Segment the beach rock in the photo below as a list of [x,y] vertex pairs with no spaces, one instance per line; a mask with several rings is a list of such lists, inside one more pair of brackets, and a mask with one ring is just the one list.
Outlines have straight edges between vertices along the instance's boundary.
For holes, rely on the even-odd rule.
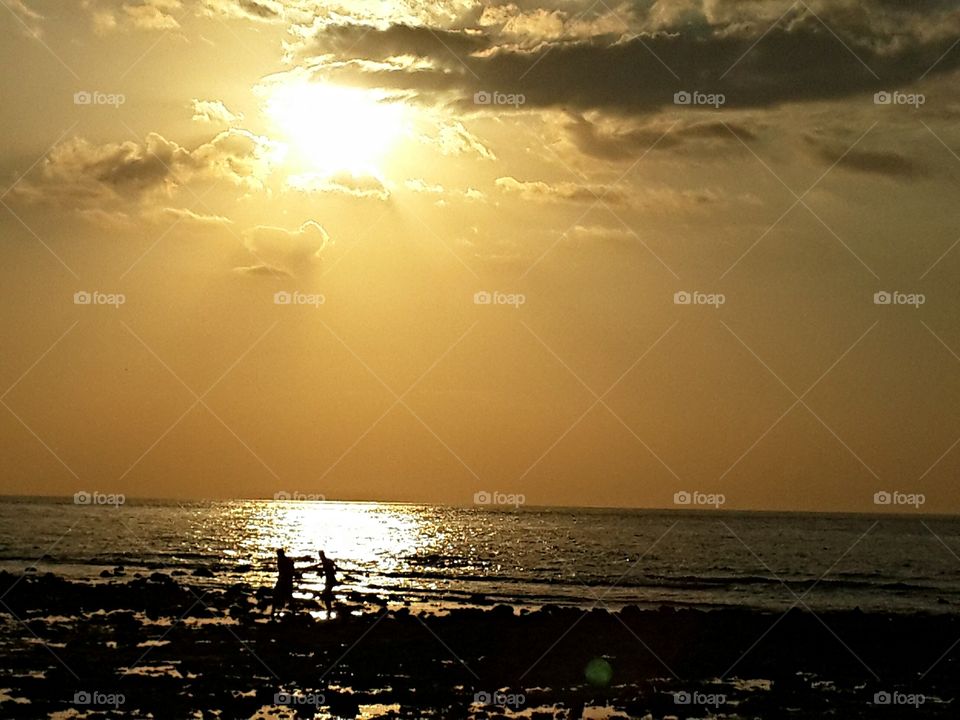
[[[20,720],[64,711],[64,699],[91,686],[124,692],[128,699],[125,717],[252,717],[281,690],[324,693],[326,706],[294,709],[297,717],[357,717],[355,706],[400,705],[400,710],[376,710],[370,717],[456,720],[509,717],[548,718],[588,716],[609,705],[611,718],[704,717],[703,708],[678,708],[673,692],[723,693],[731,703],[710,716],[805,720],[829,717],[860,720],[902,716],[880,712],[868,702],[874,693],[888,688],[953,699],[957,662],[948,656],[921,681],[917,677],[918,658],[927,662],[960,635],[960,617],[948,613],[920,615],[849,612],[764,612],[740,608],[709,610],[643,610],[629,606],[616,613],[570,608],[550,608],[516,613],[510,605],[458,609],[443,615],[372,611],[351,615],[352,605],[338,604],[338,621],[311,618],[302,607],[276,621],[249,611],[259,596],[267,601],[271,590],[236,584],[209,592],[159,573],[159,578],[81,584],[53,576],[0,574],[4,604],[29,623],[27,630],[0,606],[1,666],[7,696],[32,698],[30,706],[3,702],[0,716]],[[499,708],[470,711],[476,692],[523,692],[526,711],[519,715]],[[610,663],[611,682],[588,687],[583,671],[594,657]],[[909,712],[914,720],[955,717],[954,705],[930,702]],[[735,677],[762,680],[760,688],[719,680],[736,659]],[[43,646],[53,647],[60,661],[81,671],[82,685]],[[121,669],[136,666],[163,671],[120,676]],[[840,637],[882,680],[882,685],[836,638]],[[176,622],[187,615],[237,622]],[[143,616],[162,621],[158,626],[143,622]]]
[[210,578],[214,577],[214,573],[209,569],[204,567],[200,567],[195,569],[191,574],[196,577],[201,577]]

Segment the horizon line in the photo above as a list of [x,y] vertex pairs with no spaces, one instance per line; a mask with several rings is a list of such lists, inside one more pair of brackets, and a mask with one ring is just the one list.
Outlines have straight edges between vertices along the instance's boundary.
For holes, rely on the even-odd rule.
[[[101,493],[105,495],[123,495],[125,500],[141,502],[159,501],[171,503],[192,503],[263,502],[313,504],[325,503],[399,505],[484,510],[488,511],[511,512],[541,510],[648,511],[655,512],[719,515],[724,514],[742,514],[839,515],[890,518],[931,517],[960,518],[960,512],[935,512],[923,510],[908,512],[849,510],[824,510],[745,508],[728,509],[709,507],[683,506],[626,506],[582,505],[543,505],[523,504],[518,506],[463,503],[361,499],[316,498],[312,499],[280,499],[273,497],[184,497],[162,496],[129,496],[124,493]],[[42,500],[58,499],[68,501],[73,496],[60,494],[39,494],[31,495],[0,493],[0,502],[11,499]]]

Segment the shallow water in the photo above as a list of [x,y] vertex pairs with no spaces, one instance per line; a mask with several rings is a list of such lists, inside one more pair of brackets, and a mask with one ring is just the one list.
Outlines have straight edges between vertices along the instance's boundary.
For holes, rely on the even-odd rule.
[[[617,607],[626,604],[673,604],[700,607],[738,605],[781,610],[792,605],[829,609],[954,612],[960,603],[960,545],[960,520],[953,518],[577,509],[568,508],[504,510],[371,503],[246,501],[190,503],[129,500],[122,506],[75,505],[71,500],[6,498],[0,502],[0,569],[18,572],[29,566],[71,578],[99,581],[101,571],[123,565],[127,575],[160,569],[191,574],[201,567],[213,570],[213,578],[193,578],[197,583],[227,584],[242,580],[258,586],[272,584],[274,548],[282,546],[305,564],[314,562],[321,548],[339,563],[346,586],[358,592],[445,606],[500,600],[530,606],[553,603]],[[306,574],[300,589],[309,595],[322,585],[317,574]]]

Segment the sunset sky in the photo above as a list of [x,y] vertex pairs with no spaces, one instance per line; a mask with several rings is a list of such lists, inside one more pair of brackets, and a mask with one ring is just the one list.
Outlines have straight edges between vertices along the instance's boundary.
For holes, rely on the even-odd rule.
[[536,0],[511,2],[363,0],[0,0],[0,275],[2,279],[0,379],[0,492],[71,495],[81,489],[149,497],[271,497],[277,492],[321,494],[328,498],[472,504],[478,491],[522,494],[530,505],[673,507],[677,491],[723,493],[728,509],[877,511],[876,492],[923,493],[923,512],[960,512],[960,83],[960,12],[954,2],[723,0]]

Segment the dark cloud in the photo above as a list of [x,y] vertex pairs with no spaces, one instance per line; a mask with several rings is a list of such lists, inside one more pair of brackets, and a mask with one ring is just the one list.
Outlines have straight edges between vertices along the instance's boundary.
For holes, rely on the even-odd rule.
[[258,2],[255,0],[237,0],[237,4],[246,14],[257,18],[266,19],[274,19],[279,17],[281,13],[279,8],[273,3]]
[[231,129],[218,134],[207,142],[191,150],[152,132],[142,142],[130,141],[97,145],[82,138],[73,138],[55,146],[35,170],[13,191],[20,197],[29,201],[59,204],[75,208],[125,200],[139,200],[155,194],[167,194],[177,187],[197,179],[224,179],[235,185],[251,189],[261,187],[264,178],[270,171],[273,144],[266,139],[243,130]]
[[325,25],[315,34],[313,48],[323,53],[331,53],[339,57],[350,57],[368,60],[385,60],[392,57],[405,55],[421,59],[432,59],[441,52],[449,53],[450,59],[461,57],[487,49],[487,39],[478,32],[454,31],[430,28],[426,26],[391,25],[384,28],[355,24]]
[[[877,22],[842,2],[836,17],[815,16],[799,5],[773,28],[756,23],[716,26],[685,25],[682,30],[645,31],[634,35],[611,34],[541,43],[532,51],[509,44],[494,32],[438,30],[397,24],[383,28],[349,24],[327,27],[317,32],[303,50],[305,56],[335,58],[339,63],[320,65],[320,72],[341,76],[350,82],[411,90],[429,101],[453,101],[471,109],[475,92],[482,90],[524,94],[526,107],[555,107],[637,114],[673,106],[674,94],[680,90],[724,93],[727,108],[755,108],[785,103],[833,99],[911,84],[926,73],[940,74],[960,66],[960,51],[948,52],[956,37],[944,32],[914,32],[906,19],[896,37],[876,34]],[[383,60],[403,56],[414,58],[419,62],[386,67],[349,60]],[[477,111],[511,112],[513,106],[481,106]],[[955,12],[944,17],[960,27],[960,19]],[[751,2],[741,7],[767,5]]]
[[927,169],[914,159],[894,151],[864,149],[857,147],[852,149],[840,142],[811,135],[806,135],[805,140],[810,150],[817,159],[829,165],[836,163],[838,168],[863,173],[883,176],[897,180],[908,180],[927,175]]
[[756,130],[742,122],[711,120],[690,121],[623,127],[609,127],[592,121],[582,115],[570,114],[571,121],[565,126],[569,139],[581,153],[604,160],[624,162],[635,159],[647,151],[670,150],[676,152],[688,149],[702,157],[706,153],[716,154],[729,149],[739,150],[740,146],[737,137],[747,142],[756,138]]

